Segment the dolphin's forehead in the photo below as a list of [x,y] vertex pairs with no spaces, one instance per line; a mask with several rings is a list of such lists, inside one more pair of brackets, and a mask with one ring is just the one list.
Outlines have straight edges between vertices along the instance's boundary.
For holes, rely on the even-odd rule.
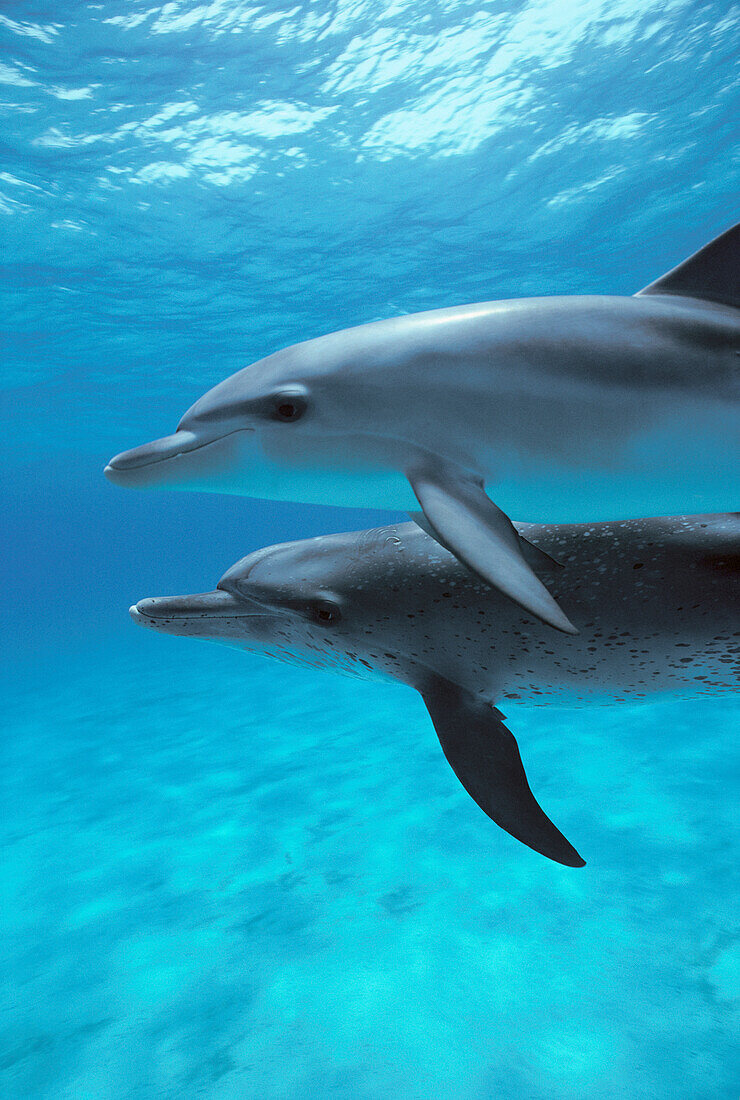
[[224,416],[233,413],[238,415],[240,403],[258,401],[293,385],[314,386],[339,368],[351,367],[362,350],[366,353],[372,346],[386,343],[386,323],[378,322],[316,337],[279,350],[244,367],[210,389],[189,408],[181,420],[181,427],[188,426],[195,420],[202,424],[222,420]]
[[402,368],[398,381],[402,383],[407,364],[424,353],[449,351],[456,352],[477,347],[482,337],[490,336],[491,324],[497,329],[515,306],[508,302],[486,302],[473,305],[451,307],[375,321],[315,337],[287,347],[254,362],[225,379],[204,394],[183,416],[181,426],[189,426],[195,418],[202,423],[221,418],[241,401],[254,401],[290,384],[314,384],[340,376],[347,381],[358,369],[364,377],[368,371],[390,365]]
[[279,351],[246,366],[211,388],[188,409],[182,418],[180,426],[186,426],[196,420],[203,425],[212,420],[221,420],[227,412],[239,412],[239,403],[267,398],[273,393],[291,384],[309,381],[318,376],[321,372],[326,356],[321,354],[321,349],[311,346],[321,342],[312,340]]

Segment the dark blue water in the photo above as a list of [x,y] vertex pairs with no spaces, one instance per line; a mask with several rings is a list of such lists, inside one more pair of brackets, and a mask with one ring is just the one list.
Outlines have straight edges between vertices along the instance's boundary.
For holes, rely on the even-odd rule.
[[302,338],[393,314],[501,296],[638,290],[737,219],[738,13],[729,3],[573,2],[487,3],[349,0],[257,5],[239,1],[5,2],[0,14],[2,359],[3,659],[3,902],[0,1094],[12,1098],[430,1098],[518,1100],[714,1100],[738,1096],[737,999],[740,983],[736,904],[737,700],[660,698],[651,705],[583,710],[510,708],[534,789],[589,862],[579,873],[548,863],[495,828],[467,798],[444,761],[421,701],[410,691],[273,665],[228,650],[136,630],[125,610],[143,595],[209,589],[227,566],[257,545],[376,522],[377,515],[187,494],[126,494],[101,479],[109,455],[168,431],[205,388],[255,358]]

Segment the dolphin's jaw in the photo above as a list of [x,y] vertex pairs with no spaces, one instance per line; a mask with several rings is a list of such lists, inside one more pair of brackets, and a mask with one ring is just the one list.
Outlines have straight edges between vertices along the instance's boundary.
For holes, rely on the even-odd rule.
[[296,463],[294,454],[282,454],[260,430],[236,429],[213,440],[193,439],[193,433],[185,432],[182,447],[179,432],[149,445],[116,456],[105,469],[105,476],[113,483],[124,488],[164,488],[176,490],[202,490],[265,499],[372,509],[383,508],[400,511],[414,507],[415,499],[404,473],[379,462],[361,469],[345,467],[341,453],[333,465],[324,440],[303,464]]
[[244,618],[265,617],[267,611],[233,593],[218,589],[211,592],[184,596],[144,598],[129,609],[132,619],[140,624],[165,629],[181,624],[185,626],[212,620],[218,621]]
[[230,449],[229,441],[231,436],[244,432],[252,433],[252,429],[240,428],[206,436],[189,430],[179,429],[171,435],[121,453],[113,457],[104,469],[105,476],[113,483],[122,487],[140,488],[158,485],[177,488],[184,479],[183,489],[191,487],[193,475],[207,477],[219,468]]
[[110,470],[114,472],[141,468],[170,459],[204,445],[209,440],[200,440],[196,434],[190,431],[178,431],[169,436],[163,437],[145,445],[120,453],[112,458],[106,468],[106,472]]

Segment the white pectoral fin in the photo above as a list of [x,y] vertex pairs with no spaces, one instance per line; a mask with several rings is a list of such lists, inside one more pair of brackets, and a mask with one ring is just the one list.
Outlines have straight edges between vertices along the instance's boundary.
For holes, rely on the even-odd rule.
[[[520,534],[518,534],[520,551],[528,563],[534,567],[550,569],[562,569],[564,564]],[[438,532],[433,529],[423,512],[412,511],[408,513],[411,520],[427,534],[454,555],[454,551],[443,542]]]
[[548,553],[540,547],[536,545],[519,533],[520,547],[524,557],[531,565],[552,570],[553,569],[563,569],[563,563],[554,558]]
[[472,571],[533,615],[557,629],[570,634],[578,633],[527,562],[523,554],[520,537],[507,516],[487,496],[481,482],[455,467],[439,465],[433,467],[421,467],[409,473],[409,481],[423,511],[424,523],[414,515],[416,522]]
[[424,684],[421,693],[436,730],[445,756],[465,789],[485,813],[499,826],[515,838],[546,857],[567,866],[580,867],[586,862],[541,809],[529,787],[516,740],[504,724],[503,717],[495,707],[465,691],[457,685],[438,676],[431,676]]

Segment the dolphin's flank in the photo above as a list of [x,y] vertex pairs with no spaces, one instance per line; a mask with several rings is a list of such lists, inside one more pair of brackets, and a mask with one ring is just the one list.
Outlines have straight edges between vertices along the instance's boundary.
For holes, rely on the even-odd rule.
[[515,838],[554,861],[580,867],[584,861],[543,810],[530,790],[517,745],[497,705],[512,699],[545,705],[558,697],[572,704],[643,698],[656,691],[701,693],[737,690],[740,522],[737,515],[662,518],[584,525],[515,525],[532,567],[546,574],[556,592],[570,590],[570,607],[580,634],[557,636],[478,578],[412,523],[267,547],[234,564],[211,593],[141,600],[131,611],[136,622],[162,632],[216,641],[314,667],[323,667],[362,677],[388,676],[415,688],[423,697],[446,757],[463,786],[489,817]]
[[507,517],[511,510],[544,520],[602,519],[680,511],[715,512],[734,507],[740,493],[740,355],[740,226],[735,226],[633,297],[559,297],[498,301],[435,310],[359,326],[294,345],[251,364],[211,389],[188,410],[174,434],[112,458],[105,473],[116,485],[207,489],[269,498],[420,511],[424,528],[478,576],[528,612],[562,632],[573,632],[573,624],[530,566]]

